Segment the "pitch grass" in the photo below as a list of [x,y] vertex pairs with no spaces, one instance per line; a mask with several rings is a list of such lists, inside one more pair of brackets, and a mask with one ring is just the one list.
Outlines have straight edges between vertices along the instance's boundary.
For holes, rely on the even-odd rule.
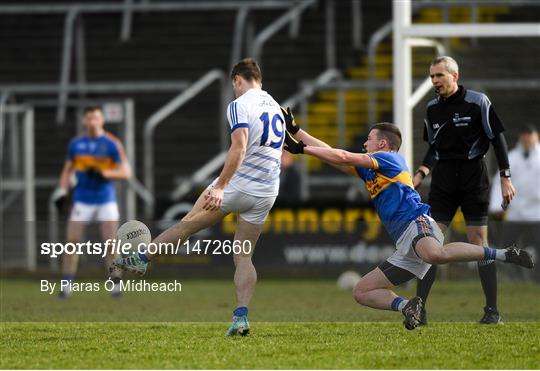
[[537,323],[517,323],[494,327],[482,327],[476,324],[460,323],[437,323],[409,332],[397,323],[257,323],[254,334],[247,338],[223,338],[225,323],[70,323],[32,323],[3,325],[1,368],[46,369],[148,369],[214,369],[218,368],[237,369],[388,369],[397,368],[414,369],[439,368],[462,369],[524,369],[537,368],[540,363],[538,335],[540,327]]
[[[419,369],[440,368],[463,369],[532,369],[540,366],[540,286],[532,284],[501,283],[499,291],[500,308],[507,323],[503,326],[483,326],[476,323],[481,315],[483,296],[478,282],[437,283],[429,300],[430,325],[410,332],[403,328],[400,315],[394,312],[373,310],[356,305],[348,293],[337,290],[331,281],[263,281],[258,285],[251,309],[252,334],[246,338],[224,338],[232,305],[232,286],[230,282],[208,281],[186,281],[179,296],[128,293],[121,301],[114,301],[104,293],[84,293],[64,302],[40,293],[36,281],[2,281],[1,290],[0,368],[33,369],[112,369],[220,369],[341,369],[384,368]],[[413,294],[412,288],[399,288],[399,293],[409,297]],[[111,318],[112,322],[89,322],[101,318]]]

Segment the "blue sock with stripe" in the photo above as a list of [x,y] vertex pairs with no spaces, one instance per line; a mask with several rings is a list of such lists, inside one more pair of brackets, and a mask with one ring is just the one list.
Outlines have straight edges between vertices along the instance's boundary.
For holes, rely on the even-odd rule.
[[69,281],[71,282],[74,281],[74,275],[72,274],[63,274],[62,276],[62,280]]
[[233,311],[233,315],[237,317],[246,316],[247,316],[248,312],[248,308],[246,307],[238,307]]
[[63,281],[67,281],[70,283],[67,285],[60,285],[60,291],[64,293],[64,295],[65,295],[69,296],[72,290],[71,289],[72,286],[71,285],[74,281],[75,276],[73,275],[75,274],[62,274],[62,279]]
[[401,311],[403,308],[408,302],[408,300],[407,300],[402,297],[397,297],[392,301],[391,305],[391,309],[395,311]]
[[494,260],[505,261],[506,259],[505,252],[507,251],[504,249],[499,249],[487,247],[483,247],[484,251],[484,256],[483,260]]

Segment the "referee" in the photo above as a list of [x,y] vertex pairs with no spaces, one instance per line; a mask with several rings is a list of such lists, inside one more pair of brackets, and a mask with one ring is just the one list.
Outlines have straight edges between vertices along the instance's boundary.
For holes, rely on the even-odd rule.
[[[489,175],[484,157],[489,148],[490,141],[493,146],[500,171],[501,191],[504,203],[508,204],[515,195],[515,190],[511,182],[507,146],[503,133],[504,127],[494,110],[488,97],[482,93],[466,89],[458,84],[459,72],[457,61],[447,56],[434,58],[430,66],[430,77],[436,93],[438,97],[427,103],[424,131],[424,140],[428,142],[429,147],[422,164],[414,174],[413,183],[416,189],[431,171],[432,179],[428,202],[432,208],[432,217],[436,220],[442,231],[446,231],[458,208],[461,207],[466,222],[467,236],[470,243],[487,247],[487,220],[489,200]],[[496,266],[493,260],[483,260],[478,263],[479,274],[486,300],[485,312],[480,324],[497,324],[502,323],[497,307],[497,289]],[[424,278],[418,281],[417,294],[425,303],[436,275],[436,267],[434,264]],[[425,308],[422,312],[421,324],[427,324]]]

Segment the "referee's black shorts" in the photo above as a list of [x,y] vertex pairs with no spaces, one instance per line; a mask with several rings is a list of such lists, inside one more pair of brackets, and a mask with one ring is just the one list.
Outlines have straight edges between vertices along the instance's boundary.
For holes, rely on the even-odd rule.
[[436,221],[449,226],[458,208],[460,206],[467,225],[478,226],[487,225],[487,220],[489,201],[489,191],[490,181],[488,172],[486,162],[483,158],[472,160],[439,160],[435,166],[432,173],[432,179],[428,202],[432,207],[431,215]]

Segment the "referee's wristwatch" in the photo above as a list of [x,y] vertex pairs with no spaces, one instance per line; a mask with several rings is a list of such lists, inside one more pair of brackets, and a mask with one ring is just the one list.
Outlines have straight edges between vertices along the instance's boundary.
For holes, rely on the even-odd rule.
[[500,177],[510,178],[511,176],[511,174],[510,169],[502,169],[501,171],[500,169],[499,175],[500,173]]
[[419,174],[421,175],[422,179],[425,179],[427,175],[425,171],[419,168],[420,169],[417,169],[415,173],[414,174],[414,175]]

